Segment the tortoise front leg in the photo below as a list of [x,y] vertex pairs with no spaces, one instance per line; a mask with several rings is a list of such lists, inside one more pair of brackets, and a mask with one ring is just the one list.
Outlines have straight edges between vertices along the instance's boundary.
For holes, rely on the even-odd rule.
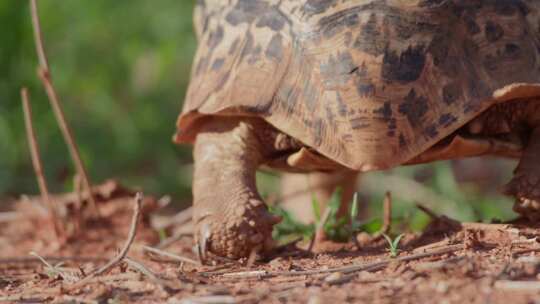
[[514,173],[514,177],[506,187],[505,192],[516,197],[516,201],[513,210],[533,221],[540,221],[540,126],[537,126],[532,132],[525,150]]
[[265,150],[270,149],[262,144],[254,132],[257,122],[245,120],[222,118],[215,120],[211,118],[204,123],[203,130],[197,135],[194,151],[195,166],[193,183],[195,236],[203,262],[207,250],[217,255],[232,258],[246,257],[254,250],[258,251],[268,249],[272,243],[271,233],[273,225],[280,221],[280,218],[269,214],[266,205],[257,192],[255,177],[257,167],[265,160]]

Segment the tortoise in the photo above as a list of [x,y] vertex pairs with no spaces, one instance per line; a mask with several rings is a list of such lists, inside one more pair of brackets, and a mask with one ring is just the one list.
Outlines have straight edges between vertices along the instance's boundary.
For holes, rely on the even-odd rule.
[[202,0],[197,2],[194,13],[194,22],[198,44],[184,105],[178,120],[174,142],[194,144],[193,215],[196,231],[196,240],[203,258],[209,253],[230,258],[246,257],[253,251],[264,252],[272,247],[271,230],[280,218],[270,214],[256,188],[255,173],[262,166],[290,172],[365,172],[432,161],[484,155],[520,158],[512,179],[505,187],[505,193],[516,197],[514,210],[532,220],[540,219],[540,1],[529,0]]

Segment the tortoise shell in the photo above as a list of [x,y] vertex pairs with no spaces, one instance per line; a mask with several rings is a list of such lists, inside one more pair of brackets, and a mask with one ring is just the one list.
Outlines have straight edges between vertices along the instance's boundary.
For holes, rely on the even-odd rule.
[[192,70],[192,76],[175,138],[175,142],[192,142],[205,118],[222,115],[257,116],[333,161],[359,171],[382,169],[409,162],[496,103],[514,99],[540,95],[540,0],[283,0],[279,1],[245,0],[224,1],[206,0],[198,2],[195,11],[195,24],[199,45]]

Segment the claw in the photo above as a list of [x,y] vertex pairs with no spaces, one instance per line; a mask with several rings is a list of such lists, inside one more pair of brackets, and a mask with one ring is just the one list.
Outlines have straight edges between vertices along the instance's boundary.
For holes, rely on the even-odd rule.
[[516,181],[512,180],[501,189],[502,194],[510,196],[514,196],[517,194],[518,188],[518,184]]
[[280,223],[282,221],[282,217],[277,215],[269,214],[268,213],[268,217],[269,221],[272,225]]
[[210,237],[210,229],[208,224],[207,223],[203,223],[199,229],[199,234],[197,242],[197,246],[199,259],[201,263],[201,264],[205,265],[207,260],[207,247],[208,241]]

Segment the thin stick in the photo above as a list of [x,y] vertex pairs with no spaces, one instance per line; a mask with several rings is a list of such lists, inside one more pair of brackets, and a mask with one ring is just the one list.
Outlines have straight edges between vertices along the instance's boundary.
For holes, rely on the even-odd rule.
[[[42,258],[54,263],[59,262],[71,261],[84,262],[95,262],[104,261],[107,260],[102,258],[96,257],[72,256],[61,257],[57,256],[43,256]],[[42,261],[36,257],[9,257],[0,259],[0,264],[16,264],[21,263],[19,264],[36,263]]]
[[381,239],[384,235],[389,233],[391,229],[391,225],[392,219],[391,220],[392,210],[392,199],[391,192],[387,191],[384,198],[383,203],[383,223],[381,229],[373,235],[372,240],[373,241],[375,241]]
[[179,226],[191,220],[192,216],[192,207],[188,207],[174,215],[174,216],[154,225],[157,230],[161,229],[165,229],[171,226],[176,225],[174,226]]
[[320,220],[317,224],[314,236],[312,238],[309,244],[308,251],[308,252],[312,252],[314,246],[316,242],[318,242],[322,241],[325,235],[324,228],[324,224],[327,222],[331,212],[331,208],[328,207],[330,206],[326,206],[324,213]]
[[184,262],[196,265],[200,265],[200,263],[199,262],[189,258],[181,256],[171,253],[155,248],[148,246],[142,246],[143,250],[159,255],[163,256],[182,263]]
[[91,278],[104,273],[115,266],[123,260],[128,252],[135,238],[139,220],[143,198],[142,192],[137,192],[134,199],[134,210],[131,222],[130,231],[129,229],[128,237],[122,249],[117,256],[112,259],[105,265],[98,269],[93,271],[83,279],[77,282],[67,289],[72,290],[78,288],[90,281]]
[[451,245],[444,248],[423,253],[414,254],[406,256],[378,261],[368,263],[356,264],[351,265],[325,269],[319,269],[299,271],[255,271],[228,273],[223,274],[222,277],[226,277],[230,278],[237,277],[241,278],[256,277],[267,278],[265,277],[288,276],[294,276],[311,275],[327,273],[340,272],[346,274],[361,271],[376,271],[384,268],[392,262],[406,262],[423,258],[451,253],[465,248],[461,243],[456,245]]
[[50,271],[51,271],[56,275],[60,276],[64,281],[69,282],[73,282],[79,279],[78,278],[78,277],[60,269],[59,268],[54,266],[48,262],[42,257],[36,253],[34,252],[30,252],[30,255],[34,256],[40,260],[46,267]]
[[391,227],[392,217],[391,219],[392,213],[392,199],[391,192],[387,191],[385,194],[385,197],[383,201],[383,220],[382,233],[386,234],[390,231]]
[[56,237],[60,237],[62,229],[60,223],[58,222],[57,211],[54,204],[51,202],[46,180],[43,173],[43,168],[38,145],[32,121],[32,109],[29,101],[28,90],[25,88],[21,88],[21,97],[23,108],[25,125],[27,137],[32,163],[41,195],[42,200],[47,207],[49,212],[51,223],[53,226]]
[[22,218],[24,216],[19,212],[13,211],[10,211],[6,212],[0,212],[0,223],[4,222],[8,222],[17,220]]
[[440,216],[430,209],[423,205],[419,203],[416,203],[416,207],[420,210],[424,212],[427,215],[434,220],[440,220]]
[[141,263],[135,260],[125,256],[125,260],[129,266],[141,273],[147,277],[148,277],[151,282],[157,285],[167,292],[171,291],[172,290],[171,286],[169,286],[168,282],[158,277],[157,276],[156,274]]
[[38,56],[40,66],[44,69],[48,71],[49,69],[48,61],[45,53],[41,31],[39,16],[38,12],[37,3],[35,0],[30,0],[32,22],[35,40],[36,52]]
[[532,292],[536,292],[540,291],[540,284],[536,281],[516,281],[500,280],[495,282],[494,287],[498,289],[501,289],[507,291],[511,291]]
[[174,243],[185,237],[193,237],[193,235],[192,233],[188,233],[180,232],[181,233],[177,233],[163,240],[158,244],[155,247],[159,249],[163,249],[168,247]]
[[42,82],[47,94],[54,113],[65,141],[68,147],[69,151],[78,173],[81,177],[88,194],[90,204],[96,214],[99,215],[99,212],[91,190],[91,183],[81,158],[77,145],[67,122],[59,99],[55,89],[52,83],[48,62],[43,44],[42,36],[39,19],[38,9],[36,0],[30,0],[32,19],[36,49],[40,64],[38,71],[38,75]]

